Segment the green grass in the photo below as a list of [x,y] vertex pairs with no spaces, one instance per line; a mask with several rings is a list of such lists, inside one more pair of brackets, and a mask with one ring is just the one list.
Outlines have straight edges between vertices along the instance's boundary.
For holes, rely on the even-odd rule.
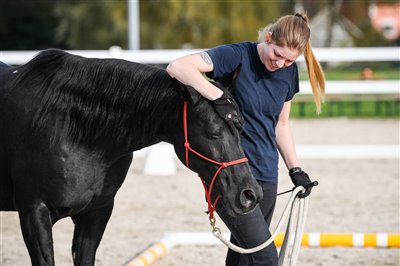
[[[373,72],[373,79],[384,80],[400,80],[400,68],[397,66],[379,66],[375,64],[370,66],[359,66],[353,67],[355,66],[343,67],[344,66],[338,67],[327,67],[323,69],[325,74],[326,80],[361,80],[361,74],[364,68],[369,67]],[[308,80],[307,70],[303,69],[299,71],[300,76],[300,80]]]
[[[365,97],[361,95],[358,98],[353,95],[340,95],[341,101],[327,97],[326,103],[323,104],[321,115],[316,115],[316,109],[311,96],[302,96],[298,95],[294,99],[292,104],[291,117],[304,118],[345,117],[365,117],[400,118],[400,105],[398,95],[393,95],[383,99],[378,96],[374,97]],[[361,80],[362,71],[367,67],[373,71],[373,80],[400,80],[400,65],[397,63],[387,63],[373,62],[371,63],[360,63],[342,64],[335,67],[324,67],[324,71],[326,80]],[[299,75],[301,80],[308,80],[307,70],[304,67],[300,67]]]
[[317,116],[314,102],[299,102],[294,99],[291,110],[291,118],[315,118],[338,117],[342,117],[377,118],[375,117],[384,118],[400,118],[400,105],[398,100],[377,102],[369,100],[365,101],[354,101],[332,102],[327,102],[323,104],[321,114]]

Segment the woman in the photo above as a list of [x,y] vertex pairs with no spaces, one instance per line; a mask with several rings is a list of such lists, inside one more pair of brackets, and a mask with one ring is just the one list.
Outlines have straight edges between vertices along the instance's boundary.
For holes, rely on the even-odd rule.
[[[274,24],[269,25],[259,32],[259,43],[248,42],[219,46],[198,54],[189,55],[178,59],[169,64],[167,68],[168,73],[183,83],[191,86],[207,99],[213,101],[215,109],[228,124],[234,124],[241,130],[242,126],[240,114],[236,110],[236,105],[227,94],[207,81],[202,74],[217,80],[225,74],[230,73],[241,64],[241,70],[236,82],[234,95],[244,119],[244,125],[241,137],[242,146],[248,159],[253,174],[263,189],[264,196],[259,205],[254,211],[246,215],[234,218],[227,215],[222,206],[216,206],[218,214],[231,231],[231,242],[245,248],[250,248],[265,242],[270,236],[269,227],[275,206],[277,190],[278,174],[278,150],[288,169],[292,181],[296,186],[309,184],[310,180],[308,176],[300,167],[289,122],[289,117],[292,99],[299,90],[298,72],[295,60],[303,53],[305,58],[318,114],[320,111],[325,85],[323,72],[311,49],[309,23],[306,14],[298,14],[280,17]],[[256,253],[245,255],[229,250],[226,259],[226,265],[277,265],[278,261],[276,247],[272,244],[266,248]],[[306,197],[311,193],[311,187],[299,196]]]

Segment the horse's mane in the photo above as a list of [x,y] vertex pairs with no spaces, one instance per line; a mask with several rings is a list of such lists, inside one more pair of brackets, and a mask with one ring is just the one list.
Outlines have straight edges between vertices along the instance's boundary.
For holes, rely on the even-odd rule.
[[55,135],[66,134],[73,142],[94,142],[100,137],[112,138],[116,144],[126,140],[129,145],[134,140],[140,142],[140,137],[155,135],[155,131],[160,130],[160,124],[167,115],[171,114],[178,115],[179,105],[172,101],[179,95],[176,81],[170,77],[166,71],[158,68],[116,59],[91,59],[73,55],[60,50],[53,49],[42,52],[18,70],[13,86],[17,88],[22,86],[31,88],[36,96],[41,100],[33,120],[34,130],[40,130],[46,127],[50,121],[59,123],[61,129]]

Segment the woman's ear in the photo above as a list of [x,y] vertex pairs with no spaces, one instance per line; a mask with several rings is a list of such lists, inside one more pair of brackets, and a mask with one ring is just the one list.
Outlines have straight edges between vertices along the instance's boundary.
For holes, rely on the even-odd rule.
[[266,36],[265,37],[265,42],[269,44],[271,43],[272,37],[272,32],[267,32]]

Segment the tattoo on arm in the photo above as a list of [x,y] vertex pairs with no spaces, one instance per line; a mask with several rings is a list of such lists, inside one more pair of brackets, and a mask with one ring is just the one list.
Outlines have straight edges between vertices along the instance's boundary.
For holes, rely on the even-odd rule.
[[199,53],[199,54],[206,64],[207,63],[208,65],[212,65],[213,64],[211,59],[209,55],[207,54],[209,53],[203,52]]

